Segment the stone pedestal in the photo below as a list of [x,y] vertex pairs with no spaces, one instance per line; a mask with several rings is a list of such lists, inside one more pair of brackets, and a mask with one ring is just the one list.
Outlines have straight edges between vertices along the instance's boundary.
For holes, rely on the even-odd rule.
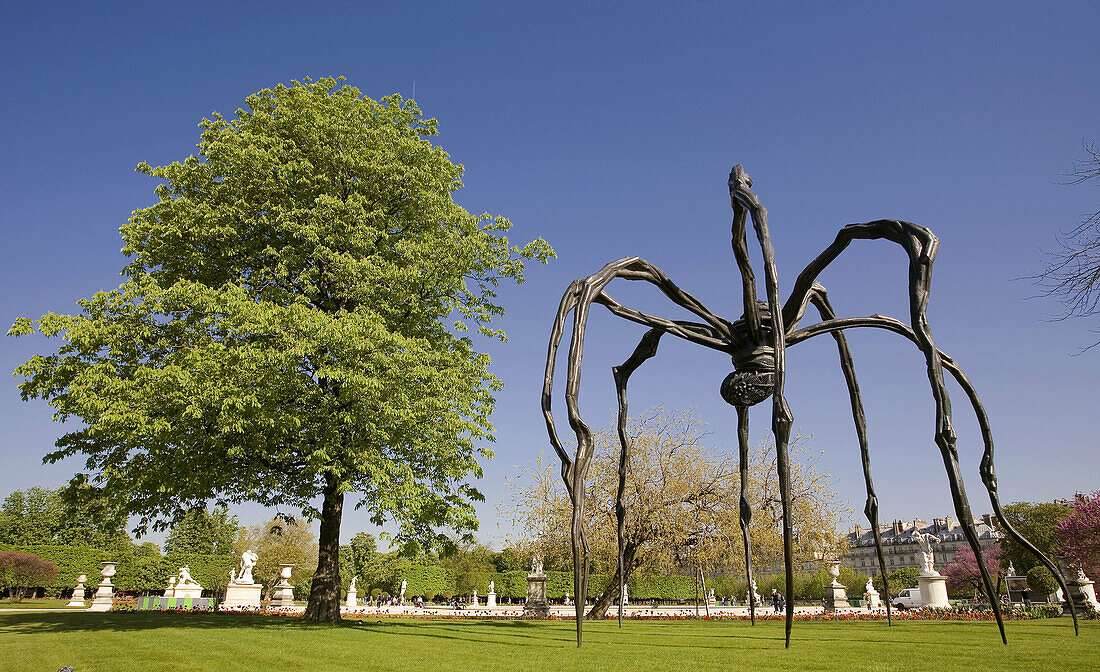
[[826,611],[834,611],[839,608],[849,608],[850,604],[847,598],[845,586],[835,580],[825,587],[825,598],[824,603]]
[[949,601],[946,586],[946,578],[937,572],[929,574],[923,574],[917,577],[920,594],[922,607],[949,609],[951,605]]
[[90,606],[89,611],[98,612],[105,612],[110,610],[113,605],[113,585],[110,578],[115,575],[117,562],[104,562],[102,572],[101,570],[102,580],[98,585],[96,593]]
[[292,572],[293,564],[282,564],[280,567],[280,581],[276,584],[274,594],[271,601],[271,607],[290,607],[294,606],[293,587],[289,582]]
[[108,580],[99,584],[91,605],[88,610],[94,612],[103,612],[110,611],[113,605],[113,585]]
[[233,582],[227,585],[225,600],[221,604],[222,607],[246,607],[259,608],[261,605],[261,598],[263,586],[261,584],[247,583],[245,584]]
[[1023,603],[1023,593],[1028,590],[1026,576],[1014,576],[1006,576],[1005,580],[1009,595],[1009,603]]
[[87,579],[86,574],[80,574],[78,577],[78,582],[74,589],[71,599],[66,606],[69,607],[85,607],[85,587],[84,583]]
[[271,607],[289,607],[294,606],[293,586],[284,581],[282,581],[275,586],[275,591],[271,601]]
[[[1094,582],[1081,572],[1077,577],[1067,580],[1067,586],[1073,599],[1076,610],[1079,615],[1085,612],[1087,607],[1100,612],[1100,604],[1097,600]],[[1069,606],[1069,601],[1063,602],[1063,612],[1068,615],[1070,613]]]
[[523,614],[525,618],[541,618],[549,616],[549,606],[546,594],[546,576],[541,572],[537,574],[529,574],[527,578],[528,582],[527,598],[525,604]]
[[883,608],[880,593],[876,590],[865,592],[864,596],[865,606],[871,610],[879,609]]
[[194,584],[182,585],[176,584],[172,597],[179,598],[198,598],[202,596],[203,588],[200,584]]
[[349,589],[346,598],[345,602],[345,606],[349,608],[353,608],[357,606],[357,591],[353,589]]
[[495,608],[497,605],[497,595],[494,591],[487,594],[487,599],[486,608]]

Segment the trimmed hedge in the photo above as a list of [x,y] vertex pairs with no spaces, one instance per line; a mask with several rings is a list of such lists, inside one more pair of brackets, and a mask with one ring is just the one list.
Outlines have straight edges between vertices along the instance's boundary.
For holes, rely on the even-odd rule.
[[237,566],[239,559],[236,555],[216,555],[180,554],[166,556],[163,560],[167,566],[167,571],[162,575],[159,586],[149,590],[160,590],[166,587],[168,577],[178,573],[180,567],[187,566],[193,579],[199,583],[207,590],[222,592],[228,583],[231,570]]
[[11,550],[35,555],[58,565],[58,575],[51,586],[43,586],[48,594],[58,595],[72,589],[80,573],[87,574],[86,588],[92,589],[100,582],[102,563],[107,560],[115,560],[119,563],[112,581],[118,591],[159,592],[166,588],[169,577],[178,573],[180,567],[188,566],[193,578],[205,588],[216,592],[223,590],[228,581],[230,570],[237,564],[236,556],[184,554],[161,557],[150,556],[108,557],[108,551],[84,546],[54,546],[46,545],[12,546],[0,545],[0,550]]
[[653,600],[651,599],[666,600],[693,599],[696,593],[694,576],[646,574],[631,576],[628,582],[629,601]]
[[88,575],[86,585],[92,587],[98,584],[103,561],[107,560],[105,551],[89,547],[73,546],[34,545],[22,546],[0,545],[0,551],[14,551],[36,555],[44,560],[52,562],[58,567],[57,577],[50,586],[43,586],[48,594],[58,594],[64,590],[71,589],[76,585],[78,574],[83,573]]
[[438,566],[425,565],[427,566],[412,566],[404,569],[396,579],[392,594],[396,595],[400,593],[400,583],[402,579],[408,582],[406,589],[406,598],[410,599],[415,596],[423,596],[429,593],[433,595],[441,595],[448,592],[453,595],[456,589],[455,578],[452,571]]

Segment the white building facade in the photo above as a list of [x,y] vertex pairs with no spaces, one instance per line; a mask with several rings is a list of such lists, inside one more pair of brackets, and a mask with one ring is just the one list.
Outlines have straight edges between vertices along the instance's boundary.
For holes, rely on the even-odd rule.
[[[918,544],[914,536],[916,532],[931,534],[941,540],[933,546],[935,567],[942,574],[946,566],[953,562],[955,554],[961,547],[970,547],[961,525],[950,517],[933,519],[930,524],[919,518],[909,523],[896,520],[891,524],[879,525],[887,573],[906,567],[921,569],[921,556]],[[842,564],[866,574],[877,574],[879,569],[872,531],[857,525],[847,536],[847,550],[841,560]],[[978,533],[980,546],[984,550],[999,541],[1001,535],[994,527],[992,517],[988,513],[980,518],[975,517],[973,522]]]

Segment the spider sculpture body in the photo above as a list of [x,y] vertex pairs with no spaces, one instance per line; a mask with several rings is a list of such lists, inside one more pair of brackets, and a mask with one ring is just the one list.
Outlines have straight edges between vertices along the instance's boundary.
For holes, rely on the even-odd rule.
[[[655,355],[662,335],[671,335],[729,355],[734,369],[721,384],[721,395],[737,412],[741,483],[740,522],[745,553],[747,579],[752,582],[750,524],[752,512],[746,496],[749,408],[771,398],[783,525],[786,608],[785,643],[789,647],[794,608],[788,450],[792,416],[784,395],[785,349],[821,334],[831,334],[837,343],[841,368],[846,380],[859,445],[867,495],[865,510],[873,535],[884,584],[887,575],[878,524],[878,503],[871,478],[868,436],[860,392],[844,331],[859,328],[877,328],[894,332],[914,343],[923,353],[936,410],[935,440],[945,465],[956,514],[981,569],[984,590],[994,612],[1002,640],[1007,643],[997,594],[985,564],[961,476],[949,398],[942,372],[947,371],[963,389],[976,416],[984,442],[980,473],[994,512],[1005,533],[1030,550],[1052,572],[1068,599],[1070,594],[1059,568],[1006,521],[999,499],[993,464],[993,440],[987,415],[972,385],[959,366],[935,345],[926,315],[932,266],[939,242],[927,228],[908,222],[885,219],[843,227],[832,244],[802,271],[785,303],[780,304],[778,278],[765,210],[751,189],[751,180],[739,164],[733,168],[728,183],[733,211],[732,248],[742,280],[744,314],[733,322],[711,312],[703,304],[673,283],[661,270],[637,256],[611,262],[593,275],[573,282],[562,297],[550,339],[542,402],[550,442],[562,463],[562,476],[573,507],[571,534],[574,568],[574,595],[587,595],[589,549],[583,524],[584,481],[594,449],[593,433],[577,409],[581,364],[588,314],[593,303],[601,304],[617,317],[649,327],[629,359],[612,369],[618,396],[618,431],[621,448],[617,505],[620,585],[623,574],[624,492],[632,445],[626,431],[628,378],[641,364]],[[902,246],[909,258],[909,322],[882,315],[837,319],[824,288],[815,279],[855,239],[884,239]],[[699,317],[700,321],[671,320],[623,306],[604,290],[616,278],[652,283],[673,302]],[[568,455],[555,429],[551,402],[557,353],[569,314],[573,317],[565,393],[566,408],[577,443],[575,455]],[[763,255],[766,301],[757,300],[757,284],[749,258],[746,224],[750,217]],[[581,645],[584,601],[576,600],[577,643]],[[821,317],[817,323],[799,328],[806,309],[812,306]],[[884,585],[887,611],[890,620],[889,585]],[[755,624],[755,600],[750,597],[750,616]],[[622,599],[618,619],[622,622]]]

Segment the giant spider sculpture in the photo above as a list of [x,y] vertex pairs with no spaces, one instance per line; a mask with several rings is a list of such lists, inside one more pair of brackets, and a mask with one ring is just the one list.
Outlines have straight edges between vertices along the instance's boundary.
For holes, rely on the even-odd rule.
[[[946,369],[964,390],[976,415],[985,446],[979,472],[1003,531],[1034,554],[1052,572],[1075,613],[1070,594],[1059,568],[1012,527],[1002,512],[993,465],[993,442],[988,418],[971,382],[951,357],[936,348],[926,315],[932,267],[939,241],[927,228],[908,222],[885,219],[843,227],[832,244],[803,270],[786,302],[780,305],[778,277],[765,209],[751,190],[750,178],[738,164],[731,172],[728,183],[733,211],[732,247],[742,280],[744,315],[732,322],[715,314],[675,284],[659,269],[640,257],[626,257],[610,263],[591,276],[574,281],[563,296],[550,338],[542,401],[550,441],[562,464],[561,472],[573,509],[571,531],[575,596],[587,595],[589,549],[583,524],[584,482],[594,449],[593,434],[577,409],[581,362],[588,315],[593,302],[603,305],[614,315],[650,328],[627,361],[612,369],[618,396],[618,431],[621,447],[617,507],[620,590],[619,624],[622,620],[623,541],[626,511],[623,498],[632,445],[626,432],[627,386],[630,375],[656,352],[661,336],[669,334],[731,356],[734,370],[721,383],[721,395],[737,412],[741,483],[740,518],[748,581],[752,582],[750,523],[752,511],[746,496],[749,408],[771,397],[783,524],[786,605],[785,644],[789,648],[793,616],[793,537],[790,516],[788,444],[793,417],[784,396],[785,348],[828,332],[837,343],[842,371],[846,379],[860,451],[867,495],[865,513],[870,523],[884,585],[889,621],[890,599],[878,520],[878,504],[872,482],[865,416],[845,330],[870,327],[888,330],[909,339],[923,352],[936,409],[935,440],[946,468],[956,514],[980,567],[984,589],[996,617],[1002,641],[1007,643],[997,592],[987,570],[961,476],[949,398],[942,373]],[[900,245],[909,256],[910,324],[884,315],[838,319],[817,276],[855,239],[885,239]],[[648,282],[659,288],[671,301],[698,316],[703,322],[671,320],[641,312],[618,303],[605,292],[606,287],[615,277]],[[566,319],[572,312],[573,328],[568,357],[565,401],[577,444],[574,458],[566,452],[556,430],[551,409],[554,369]],[[762,251],[767,301],[758,301],[756,282],[749,258],[745,224],[750,215]],[[577,598],[576,605],[577,644],[581,644],[585,600]],[[820,321],[806,328],[797,326],[811,304],[820,315]],[[750,617],[755,624],[755,600],[750,593]]]

